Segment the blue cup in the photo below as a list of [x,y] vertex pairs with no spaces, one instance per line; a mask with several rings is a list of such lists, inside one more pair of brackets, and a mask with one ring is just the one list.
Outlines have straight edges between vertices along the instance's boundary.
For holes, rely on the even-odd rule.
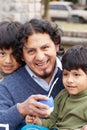
[[53,111],[54,107],[54,101],[52,96],[48,97],[50,99],[46,100],[39,100],[39,102],[49,106],[50,107],[49,110],[44,110],[47,111],[47,112],[49,116],[52,111]]

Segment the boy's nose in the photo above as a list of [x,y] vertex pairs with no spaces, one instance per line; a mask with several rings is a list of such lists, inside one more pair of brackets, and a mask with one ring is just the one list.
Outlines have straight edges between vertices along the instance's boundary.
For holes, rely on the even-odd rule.
[[67,78],[67,82],[73,82],[73,76],[71,75],[70,74]]
[[12,60],[11,56],[7,56],[5,60],[6,63],[11,63],[12,61]]

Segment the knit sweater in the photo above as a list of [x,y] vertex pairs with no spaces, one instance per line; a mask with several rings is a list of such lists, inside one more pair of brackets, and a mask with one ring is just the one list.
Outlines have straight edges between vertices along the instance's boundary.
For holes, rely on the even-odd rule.
[[55,101],[55,105],[54,110],[51,115],[49,119],[45,120],[44,118],[43,122],[43,126],[47,127],[48,128],[57,127],[58,129],[59,130],[72,130],[79,129],[83,126],[87,124],[87,90],[84,91],[76,95],[70,95],[67,91],[66,89],[65,89],[61,91],[60,94],[59,93],[57,97],[56,95]]
[[[6,76],[5,77],[1,83],[0,81],[0,123],[8,123],[10,128],[10,130],[15,130],[21,123],[24,119],[20,114],[17,108],[17,103],[20,103],[27,99],[27,98],[33,94],[43,94],[45,95],[49,93],[46,91],[35,82],[31,77],[25,68],[26,67],[22,67],[10,75]],[[59,77],[59,79],[57,83],[56,83],[54,88],[52,92],[52,96],[55,97],[61,90],[62,88],[63,90],[62,79],[62,73],[60,69],[58,69],[58,72],[55,77],[54,79],[55,81],[56,77]],[[0,129],[1,130],[1,127]]]

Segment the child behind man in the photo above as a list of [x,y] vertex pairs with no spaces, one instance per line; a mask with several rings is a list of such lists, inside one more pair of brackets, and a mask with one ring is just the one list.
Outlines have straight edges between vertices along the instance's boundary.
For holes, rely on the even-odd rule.
[[18,30],[21,26],[22,24],[20,22],[14,21],[15,22],[11,21],[10,22],[8,21],[4,21],[0,23],[0,79],[1,79],[5,76],[3,75],[9,74],[16,70],[17,69],[21,66],[22,62],[20,57],[16,55],[16,51],[18,42],[16,39],[16,35]]
[[87,47],[85,47],[81,45],[76,45],[78,46],[74,46],[67,51],[64,55],[62,59],[63,73],[63,83],[65,87],[65,89],[63,90],[56,96],[55,101],[55,105],[54,110],[51,115],[48,119],[45,119],[41,120],[41,119],[37,117],[33,117],[28,115],[26,118],[26,123],[32,123],[44,126],[50,129],[54,128],[54,127],[58,129],[59,130],[78,130],[76,129],[83,130],[87,130],[86,123],[87,125]]

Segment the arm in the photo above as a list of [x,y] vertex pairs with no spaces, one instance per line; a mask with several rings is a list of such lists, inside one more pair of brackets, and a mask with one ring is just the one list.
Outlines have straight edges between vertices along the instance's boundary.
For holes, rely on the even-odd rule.
[[[46,112],[41,110],[40,108],[43,108],[48,109],[48,106],[44,105],[40,104],[42,103],[37,102],[37,100],[44,99],[48,98],[47,97],[40,95],[33,95],[31,96],[23,102],[18,104],[14,102],[17,102],[15,101],[14,100],[14,99],[11,94],[7,89],[6,87],[5,89],[5,86],[0,85],[0,123],[4,123],[4,124],[8,122],[10,129],[11,130],[16,129],[16,128],[24,119],[27,114],[33,114],[35,116],[39,116],[37,115],[43,116],[47,116],[47,113]],[[38,108],[39,105],[39,110]]]
[[14,102],[11,96],[8,92],[7,89],[4,88],[4,86],[0,86],[0,123],[6,124],[5,123],[7,124],[8,123],[10,127],[10,130],[12,130],[16,128],[16,126],[17,126],[21,123],[24,118],[22,117],[18,111],[17,106],[17,104],[14,104]]
[[50,129],[50,128],[54,127],[57,121],[58,113],[58,106],[57,101],[58,103],[58,97],[56,97],[54,101],[54,109],[50,116],[46,119],[43,119],[42,122],[42,126],[46,127]]

